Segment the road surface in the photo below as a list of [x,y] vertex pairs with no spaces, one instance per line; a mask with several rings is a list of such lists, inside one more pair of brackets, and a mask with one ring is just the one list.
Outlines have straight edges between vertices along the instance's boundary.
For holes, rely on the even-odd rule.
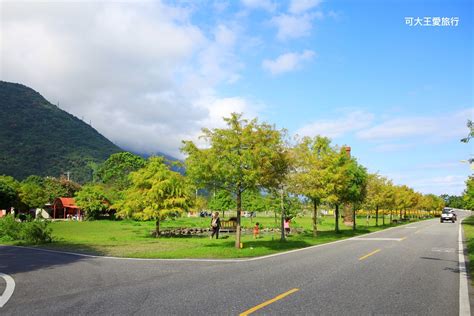
[[[466,313],[466,300],[460,299],[464,294],[459,262],[459,224],[441,223],[436,219],[398,227],[352,239],[284,254],[246,261],[198,261],[134,260],[88,257],[23,248],[0,246],[0,273],[13,277],[15,285],[14,294],[0,310],[0,315],[157,315],[237,315],[242,313],[267,314],[306,315],[310,314],[329,315],[405,314],[416,315],[458,315]],[[7,283],[0,278],[0,294]]]

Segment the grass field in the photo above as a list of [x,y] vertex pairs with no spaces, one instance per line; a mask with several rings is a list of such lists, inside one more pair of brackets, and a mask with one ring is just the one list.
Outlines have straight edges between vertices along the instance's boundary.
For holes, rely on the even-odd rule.
[[[307,217],[292,219],[292,227],[305,229],[304,233],[290,235],[286,242],[280,242],[280,235],[276,233],[261,234],[260,238],[256,239],[250,234],[242,235],[243,249],[234,249],[235,234],[222,234],[218,240],[210,240],[208,235],[184,237],[165,237],[157,238],[151,237],[150,233],[154,228],[155,222],[117,221],[104,220],[85,222],[51,222],[55,242],[40,247],[92,254],[123,257],[148,258],[237,258],[258,256],[325,243],[390,227],[389,225],[382,227],[379,219],[379,227],[375,227],[375,220],[371,219],[368,226],[365,218],[357,218],[358,229],[354,232],[351,227],[340,224],[341,233],[337,234],[334,231],[334,217],[324,218],[319,225],[319,234],[316,238],[312,236],[311,227],[311,218]],[[174,220],[162,221],[161,229],[173,228],[198,227],[205,228],[209,227],[210,218],[181,218]],[[264,227],[280,227],[278,222],[276,226],[274,217],[259,217],[252,220],[248,218],[242,218],[242,227],[247,228],[253,227],[257,221]]]
[[474,262],[474,215],[467,218],[463,221],[463,228],[465,236],[467,246],[469,262],[470,262],[469,267],[469,271],[471,279],[472,284],[474,285],[474,267],[472,266]]

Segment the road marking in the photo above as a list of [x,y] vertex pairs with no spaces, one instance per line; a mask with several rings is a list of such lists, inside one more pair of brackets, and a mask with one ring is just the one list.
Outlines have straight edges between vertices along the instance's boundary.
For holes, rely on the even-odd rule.
[[400,238],[400,241],[402,241],[408,238],[407,237],[407,236]]
[[359,258],[359,261],[363,260],[381,251],[381,249],[376,249],[376,250],[366,255]]
[[431,251],[434,252],[442,252],[451,253],[455,252],[455,249],[453,248],[432,248]]
[[458,248],[459,252],[458,259],[459,257],[459,272],[460,270],[459,276],[460,280],[459,285],[459,315],[462,316],[466,315],[466,316],[470,315],[470,303],[468,293],[468,279],[465,260],[464,253],[464,246],[462,236],[462,219],[460,224],[459,222]]
[[246,316],[275,302],[282,299],[287,296],[300,290],[296,288],[295,288],[291,290],[290,290],[275,297],[274,298],[264,302],[241,313],[239,316]]
[[415,229],[419,227],[411,226],[407,226],[403,228],[408,229]]
[[400,241],[404,239],[402,238],[352,238],[352,240],[359,241]]
[[6,283],[6,287],[3,293],[0,297],[0,308],[2,308],[8,301],[11,297],[14,291],[15,287],[15,283],[14,279],[10,276],[6,274],[0,273],[0,277],[4,279]]

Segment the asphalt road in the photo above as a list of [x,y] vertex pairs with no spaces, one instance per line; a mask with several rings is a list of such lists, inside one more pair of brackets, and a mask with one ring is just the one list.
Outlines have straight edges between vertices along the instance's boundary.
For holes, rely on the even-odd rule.
[[[408,314],[413,315],[459,315],[460,279],[458,243],[459,224],[441,223],[436,219],[407,225],[349,240],[280,255],[241,262],[201,261],[130,260],[86,257],[21,248],[0,246],[0,272],[12,276],[15,282],[15,290],[9,301],[0,310],[0,315],[133,315],[238,315],[256,306],[254,314],[325,315]],[[0,294],[5,286],[0,277]]]

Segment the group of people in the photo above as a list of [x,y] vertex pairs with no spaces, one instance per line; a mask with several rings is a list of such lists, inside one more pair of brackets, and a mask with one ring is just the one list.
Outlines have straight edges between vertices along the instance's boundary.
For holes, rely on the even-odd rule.
[[[219,236],[219,232],[221,225],[221,220],[220,222],[219,212],[214,212],[212,213],[211,222],[211,226],[212,232],[210,238],[211,239],[215,236],[217,240]],[[285,235],[287,235],[288,236],[291,230],[290,227],[290,218],[285,218],[284,223],[284,227]],[[259,236],[260,228],[261,228],[259,222],[256,222],[256,224],[253,229],[253,235],[255,239],[260,237]]]

